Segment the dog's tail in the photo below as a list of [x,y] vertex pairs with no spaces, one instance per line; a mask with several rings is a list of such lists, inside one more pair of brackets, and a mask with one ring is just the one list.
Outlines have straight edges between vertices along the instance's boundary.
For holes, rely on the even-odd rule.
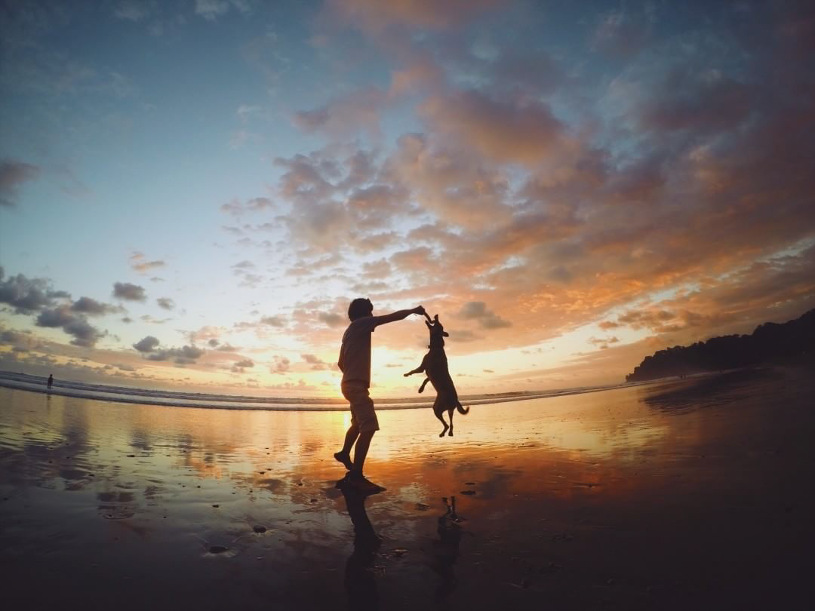
[[465,407],[462,406],[460,402],[458,402],[456,406],[458,412],[462,414],[468,414],[470,410],[469,406],[465,408]]

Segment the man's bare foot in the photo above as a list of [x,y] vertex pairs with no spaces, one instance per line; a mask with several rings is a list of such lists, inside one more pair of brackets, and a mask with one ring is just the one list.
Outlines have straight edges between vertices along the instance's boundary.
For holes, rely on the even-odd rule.
[[349,455],[341,451],[334,454],[334,458],[339,462],[343,464],[347,470],[351,470],[353,468],[353,464],[351,460]]

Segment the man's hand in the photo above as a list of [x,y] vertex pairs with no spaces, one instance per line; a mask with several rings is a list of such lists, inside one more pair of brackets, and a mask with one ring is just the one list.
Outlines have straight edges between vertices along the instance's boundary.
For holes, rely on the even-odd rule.
[[420,305],[413,310],[413,313],[416,314],[426,316],[426,313],[424,307]]

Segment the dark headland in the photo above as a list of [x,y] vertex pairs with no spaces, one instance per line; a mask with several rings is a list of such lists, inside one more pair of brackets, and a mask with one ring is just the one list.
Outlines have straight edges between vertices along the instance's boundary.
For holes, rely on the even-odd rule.
[[687,346],[677,346],[661,350],[646,358],[626,378],[626,382],[639,382],[674,376],[679,376],[748,367],[778,364],[794,364],[812,361],[815,357],[815,308],[797,319],[781,324],[769,322],[759,325],[751,335],[732,335],[717,337]]

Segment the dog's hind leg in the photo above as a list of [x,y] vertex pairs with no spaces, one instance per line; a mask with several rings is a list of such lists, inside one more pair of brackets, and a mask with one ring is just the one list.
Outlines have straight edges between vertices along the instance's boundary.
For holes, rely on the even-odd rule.
[[445,410],[441,406],[440,402],[440,398],[438,395],[434,403],[433,408],[434,413],[438,419],[442,422],[444,428],[440,434],[439,433],[439,437],[444,437],[449,427],[443,416]]
[[448,414],[449,420],[450,422],[448,435],[453,437],[453,422],[454,408],[452,407],[448,409]]
[[448,423],[444,420],[443,416],[443,412],[441,413],[436,414],[438,418],[442,423],[444,427],[442,431],[439,435],[439,437],[444,437],[447,432],[449,428]]

